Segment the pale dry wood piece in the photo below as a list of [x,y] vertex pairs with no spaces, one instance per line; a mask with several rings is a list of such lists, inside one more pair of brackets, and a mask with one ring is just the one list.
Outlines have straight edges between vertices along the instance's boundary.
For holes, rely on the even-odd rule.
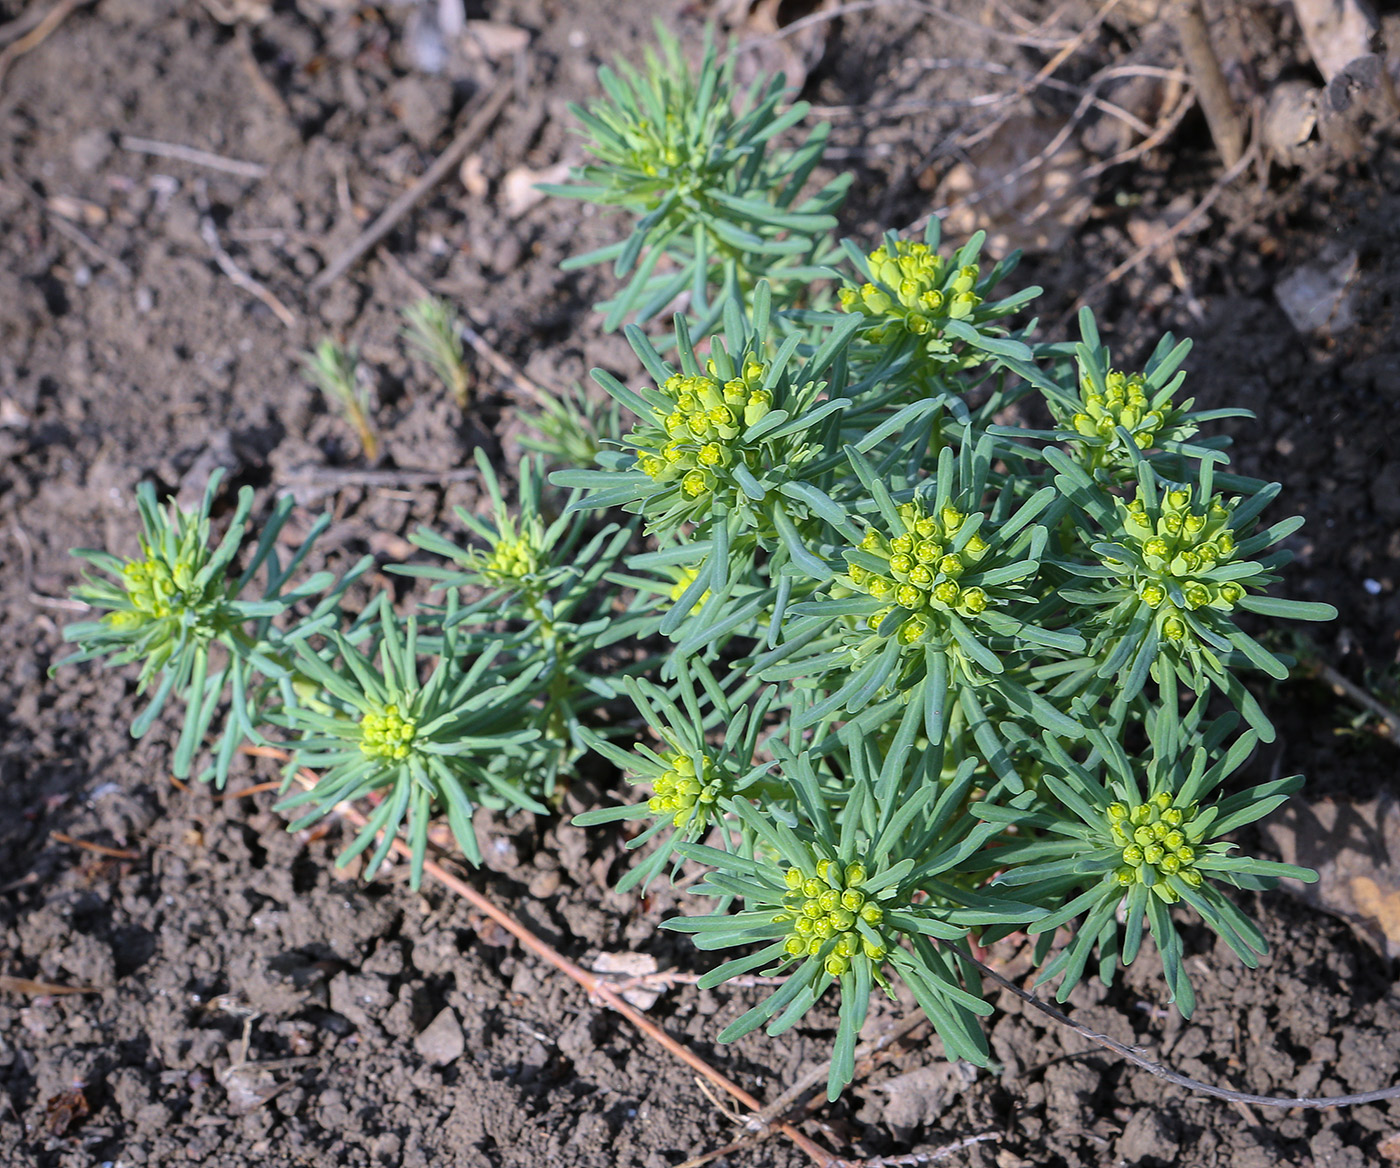
[[172,159],[247,178],[255,179],[265,177],[269,169],[262,164],[230,158],[197,148],[130,135],[122,135],[118,141],[122,149],[135,153]]
[[350,246],[327,265],[311,283],[310,290],[314,292],[322,290],[346,272],[370,251],[436,186],[455,170],[462,159],[492,124],[512,92],[512,82],[508,79],[500,80],[462,130],[413,185],[393,202]]
[[[95,0],[60,0],[28,33],[0,52],[0,81],[2,81],[15,60],[37,47],[45,40],[77,9],[91,4]],[[23,17],[11,24],[17,24],[28,18]]]
[[263,303],[289,330],[296,327],[297,317],[289,308],[261,283],[241,269],[223,247],[209,211],[207,192],[198,183],[195,190],[197,206],[200,212],[200,235],[210,250],[218,267],[230,281]]
[[1168,18],[1175,29],[1198,92],[1200,102],[1214,141],[1227,167],[1232,168],[1238,163],[1244,150],[1245,126],[1237,110],[1212,42],[1200,0],[1174,0],[1167,8]]
[[1372,52],[1372,38],[1380,29],[1370,5],[1360,0],[1293,0],[1292,5],[1310,55],[1325,81],[1330,83],[1353,61]]

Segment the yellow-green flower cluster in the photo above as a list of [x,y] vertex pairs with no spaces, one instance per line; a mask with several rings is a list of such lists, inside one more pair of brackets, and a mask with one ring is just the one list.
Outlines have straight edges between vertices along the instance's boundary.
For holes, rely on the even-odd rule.
[[1123,864],[1116,872],[1117,881],[1125,887],[1138,883],[1151,884],[1154,893],[1167,902],[1174,903],[1179,894],[1162,878],[1176,874],[1192,889],[1203,884],[1203,876],[1195,867],[1201,832],[1192,825],[1197,812],[1196,804],[1178,808],[1167,792],[1159,792],[1146,802],[1131,808],[1118,801],[1107,807],[1107,819],[1115,847],[1120,847]]
[[895,606],[910,612],[900,627],[897,636],[903,645],[918,642],[943,613],[955,611],[964,616],[975,617],[986,610],[992,601],[982,587],[962,587],[960,578],[984,559],[989,545],[975,533],[954,552],[955,539],[967,517],[952,505],[944,505],[937,516],[930,515],[922,503],[915,501],[899,506],[899,528],[888,534],[871,527],[860,544],[860,549],[886,562],[885,571],[874,571],[852,562],[845,577],[853,589],[889,604],[867,618],[867,627],[874,631]]
[[739,376],[721,382],[710,362],[708,374],[692,376],[675,374],[658,387],[673,405],[668,409],[655,408],[652,416],[666,437],[654,448],[641,447],[638,466],[658,484],[667,484],[678,480],[686,498],[695,500],[715,490],[718,473],[740,461],[756,470],[756,451],[743,447],[742,432],[765,417],[773,407],[772,393],[762,386],[767,367],[757,361],[748,361]]
[[[844,865],[824,859],[816,864],[817,877],[805,876],[799,868],[788,868],[784,874],[788,891],[784,898],[785,911],[774,917],[776,923],[791,922],[791,930],[785,945],[787,954],[794,958],[817,955],[829,946],[824,968],[832,977],[839,977],[850,968],[851,959],[862,953],[878,965],[888,954],[891,945],[880,928],[884,918],[883,910],[860,887],[868,877],[864,865],[857,863]],[[867,927],[861,930],[858,921]]]
[[1129,433],[1136,448],[1143,451],[1154,447],[1169,418],[1160,410],[1153,408],[1147,393],[1148,385],[1143,374],[1111,370],[1106,374],[1104,392],[1098,392],[1086,374],[1081,375],[1081,396],[1083,409],[1071,417],[1070,424],[1077,433],[1086,438],[1103,440],[1089,448],[1091,464],[1096,466],[1110,460],[1127,461],[1128,456],[1118,431],[1119,426]]
[[360,720],[361,738],[360,749],[368,757],[400,761],[408,756],[416,730],[416,719],[401,712],[396,704],[388,704],[381,713],[366,712]]
[[662,756],[669,769],[650,781],[655,794],[648,802],[648,808],[654,815],[671,817],[674,827],[685,829],[697,815],[703,816],[725,791],[727,777],[708,755],[703,756],[698,774],[692,757],[681,752],[673,752]]
[[[676,580],[668,592],[669,597],[672,602],[678,602],[699,576],[699,569],[695,567],[682,567],[676,573]],[[707,588],[702,594],[699,600],[692,605],[691,612],[698,610],[713,594]]]
[[482,574],[494,583],[505,585],[518,584],[521,580],[534,575],[540,570],[540,556],[535,542],[528,533],[517,537],[504,535],[497,541],[481,567]]
[[[155,557],[144,560],[127,562],[122,569],[123,586],[135,611],[118,610],[106,615],[107,622],[118,628],[130,627],[147,621],[165,619],[182,603],[184,590],[189,587],[188,571],[173,572],[169,565]],[[186,565],[178,564],[177,569],[185,569]]]
[[847,312],[858,311],[878,324],[864,335],[873,341],[892,339],[900,329],[919,336],[937,335],[948,321],[966,318],[983,302],[974,290],[980,272],[976,264],[955,268],[923,242],[897,241],[892,248],[883,244],[866,257],[873,281],[856,288],[842,288],[839,293],[841,305]]
[[199,607],[209,598],[194,594],[194,581],[202,565],[196,548],[191,547],[189,556],[183,555],[173,564],[154,554],[142,543],[147,555],[145,559],[125,562],[121,569],[122,585],[133,611],[120,609],[107,614],[103,620],[115,629],[132,629],[148,622],[163,620],[179,614],[182,610]]
[[1228,525],[1232,510],[1215,495],[1201,512],[1193,507],[1191,491],[1178,486],[1166,492],[1155,522],[1148,512],[1141,490],[1131,504],[1119,505],[1128,540],[1139,554],[1145,570],[1134,583],[1140,599],[1161,615],[1161,632],[1170,642],[1184,639],[1188,628],[1177,612],[1209,607],[1226,613],[1232,610],[1245,593],[1243,587],[1235,581],[1200,580],[1199,575],[1233,559],[1236,539]]

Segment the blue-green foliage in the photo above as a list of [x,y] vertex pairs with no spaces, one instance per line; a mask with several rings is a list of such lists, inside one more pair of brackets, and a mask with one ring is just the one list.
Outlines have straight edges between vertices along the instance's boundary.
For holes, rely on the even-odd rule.
[[[830,1094],[845,1086],[872,989],[904,982],[955,1057],[987,1060],[978,1018],[989,1012],[968,947],[1027,929],[1062,998],[1094,966],[1105,982],[1138,954],[1146,928],[1163,956],[1166,995],[1187,1016],[1195,1004],[1172,911],[1193,910],[1251,965],[1265,949],[1262,934],[1223,892],[1314,873],[1236,855],[1228,833],[1274,809],[1301,781],[1291,777],[1240,790],[1233,777],[1275,732],[1246,679],[1286,676],[1289,664],[1252,636],[1258,618],[1331,619],[1331,607],[1270,596],[1299,520],[1260,523],[1280,489],[1230,472],[1227,439],[1210,425],[1241,410],[1198,411],[1182,392],[1188,344],[1165,336],[1140,369],[1116,370],[1087,309],[1075,344],[1040,340],[1016,315],[1039,291],[998,292],[1016,257],[983,269],[980,235],[951,250],[934,220],[920,240],[888,235],[872,249],[825,243],[844,180],[802,200],[826,132],[788,153],[776,145],[804,108],[781,110],[782,80],[760,80],[736,106],[731,68],[709,44],[698,76],[666,37],[643,71],[603,72],[607,101],[580,115],[594,160],[564,193],[632,213],[631,232],[604,253],[630,281],[609,305],[607,327],[681,303],[669,336],[627,331],[644,373],[634,385],[594,373],[631,429],[600,435],[579,407],[552,411],[542,451],[597,453],[594,466],[562,466],[551,480],[575,493],[555,512],[539,462],[524,462],[513,507],[479,452],[490,515],[459,514],[473,544],[421,530],[414,542],[449,563],[400,567],[445,589],[444,605],[403,618],[382,595],[355,618],[340,611],[348,580],[320,573],[292,587],[305,547],[282,566],[275,549],[287,508],[279,504],[251,549],[242,543],[252,501],[245,491],[223,542],[211,541],[211,490],[196,515],[162,512],[143,486],[141,559],[79,552],[111,580],[90,579],[75,594],[108,615],[68,629],[87,657],[138,663],[156,695],[133,729],[143,731],[171,693],[187,702],[180,773],[222,716],[210,771],[222,780],[235,747],[273,725],[293,736],[293,764],[322,771],[318,784],[285,800],[307,824],[345,798],[380,800],[351,855],[380,838],[371,872],[405,823],[418,880],[432,815],[443,810],[465,855],[478,859],[469,817],[478,804],[546,810],[555,779],[590,747],[643,791],[578,817],[585,825],[632,821],[637,858],[618,887],[644,886],[698,861],[715,911],[666,921],[708,950],[757,945],[706,974],[705,986],[757,968],[790,975],[778,990],[719,1036],[788,1029],[833,985],[841,998]],[[1033,405],[1053,420],[1045,431],[1005,423]],[[260,570],[266,581],[256,599],[241,599]]]

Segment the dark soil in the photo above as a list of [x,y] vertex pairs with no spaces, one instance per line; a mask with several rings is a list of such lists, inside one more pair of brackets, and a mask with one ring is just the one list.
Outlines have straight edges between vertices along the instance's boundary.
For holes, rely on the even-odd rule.
[[[10,982],[0,998],[0,1162],[23,1166],[154,1165],[671,1165],[740,1137],[686,1069],[447,894],[410,892],[399,871],[367,886],[332,868],[339,834],[289,836],[270,809],[275,793],[226,798],[169,782],[170,722],[137,744],[125,732],[135,702],[131,675],[65,667],[52,681],[77,546],[133,547],[137,482],[196,496],[214,465],[264,493],[296,492],[302,530],[326,507],[338,518],[320,549],[332,565],[372,552],[382,566],[412,552],[405,538],[420,522],[453,531],[452,506],[476,506],[474,482],[385,484],[362,476],[352,432],[300,378],[297,353],[328,332],[358,344],[376,379],[386,469],[454,470],[481,444],[505,467],[518,455],[516,402],[487,370],[465,418],[399,346],[397,313],[413,290],[376,256],[314,298],[306,285],[450,140],[461,107],[500,77],[515,77],[514,95],[466,168],[475,195],[454,176],[407,218],[386,245],[406,270],[465,308],[496,347],[546,385],[563,386],[597,364],[631,377],[633,358],[588,309],[612,287],[605,272],[559,275],[559,260],[612,239],[616,226],[570,202],[545,201],[511,218],[501,195],[508,172],[577,159],[564,103],[592,96],[596,65],[646,42],[654,13],[696,29],[696,13],[673,4],[492,0],[467,12],[528,31],[528,47],[499,57],[460,52],[437,77],[413,71],[406,6],[337,0],[256,3],[102,0],[81,8],[0,83],[0,974],[93,992],[39,997]],[[1400,633],[1400,349],[1394,272],[1400,271],[1400,170],[1383,148],[1232,186],[1198,226],[1094,297],[1105,337],[1128,366],[1166,329],[1196,337],[1190,384],[1202,406],[1246,405],[1259,420],[1234,424],[1238,469],[1284,484],[1274,515],[1305,514],[1285,592],[1337,605],[1340,621],[1315,633],[1316,652],[1360,681],[1394,669]],[[1191,1095],[1120,1063],[1004,996],[988,1025],[999,1068],[962,1076],[919,1030],[807,1127],[847,1157],[898,1155],[992,1132],[947,1161],[980,1165],[1359,1165],[1378,1162],[1400,1122],[1394,1105],[1264,1114]],[[1201,928],[1187,934],[1201,1007],[1188,1025],[1169,1012],[1150,953],[1111,991],[1083,986],[1071,999],[1075,1018],[1208,1081],[1270,1094],[1357,1092],[1389,1085],[1400,1071],[1400,1002],[1391,968],[1342,924],[1276,891],[1257,900],[1274,953],[1256,972],[1243,969]],[[859,239],[926,214],[951,134],[982,115],[968,97],[1016,88],[1015,78],[927,62],[971,58],[1032,73],[1049,55],[890,3],[832,24],[804,94],[834,111],[839,160],[860,178],[843,227]],[[676,896],[617,897],[618,838],[565,825],[599,790],[579,781],[557,819],[496,824],[479,886],[567,954],[638,951],[680,971],[703,967],[693,949],[655,927]],[[1196,114],[1157,151],[1103,176],[1084,225],[1016,275],[1046,286],[1041,319],[1057,322],[1080,294],[1206,195],[1221,169]],[[1308,774],[1311,798],[1369,795],[1394,784],[1395,748],[1368,733],[1339,735],[1354,713],[1305,679],[1261,691],[1283,731],[1257,769]],[[760,1098],[773,1098],[830,1049],[820,1018],[777,1041],[758,1035],[724,1049],[713,1038],[755,990],[664,992],[651,1016]],[[1358,253],[1351,329],[1301,336],[1274,297],[1279,277],[1331,248]],[[1247,39],[1247,80],[1310,74],[1286,9],[1247,2],[1230,28]],[[1080,83],[1099,66],[1172,49],[1110,21],[1058,75]],[[256,180],[121,148],[121,133],[198,147],[268,167]],[[204,208],[233,259],[295,312],[293,329],[225,277],[200,230]],[[806,1158],[776,1135],[714,1163],[796,1166]],[[1036,95],[1036,115],[1064,123],[1075,96]],[[229,783],[234,793],[276,775],[249,759]],[[871,1034],[910,1015],[905,1001],[876,1009]],[[55,832],[127,853],[106,856],[56,839]],[[1026,0],[1022,15],[1035,23],[1054,7]],[[0,23],[31,6],[0,0]]]

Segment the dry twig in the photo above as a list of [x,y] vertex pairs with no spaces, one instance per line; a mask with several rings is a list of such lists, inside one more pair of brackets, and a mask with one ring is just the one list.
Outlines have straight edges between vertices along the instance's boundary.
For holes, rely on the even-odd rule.
[[1065,44],[1064,38],[1052,38],[1028,34],[1019,34],[994,25],[985,25],[956,14],[925,0],[852,0],[833,8],[814,12],[793,21],[774,32],[747,39],[736,47],[737,52],[746,51],[764,44],[790,37],[808,27],[879,7],[894,5],[914,8],[947,24],[1025,47],[1040,49],[1057,49]]
[[[77,9],[91,4],[94,0],[60,0],[49,12],[39,20],[32,30],[0,52],[0,81],[2,81],[15,60],[37,47],[45,40]],[[29,19],[26,15],[6,26],[6,30]]]
[[133,861],[141,859],[141,853],[137,850],[116,848],[79,839],[58,831],[50,831],[50,838],[56,842],[62,843],[108,857]]
[[275,314],[287,329],[295,328],[297,321],[295,314],[261,283],[238,267],[221,243],[209,209],[207,194],[201,185],[196,184],[196,200],[200,213],[200,234],[211,252],[217,265],[230,281],[260,301]]
[[1100,291],[1114,283],[1145,260],[1149,256],[1196,225],[1224,191],[1259,156],[1259,147],[1256,139],[1244,153],[1219,179],[1191,211],[1164,233],[1138,248],[1126,259],[1084,291],[1057,325],[1059,327],[1072,317]]
[[193,147],[130,135],[122,135],[119,141],[121,148],[130,152],[176,160],[242,177],[254,179],[265,177],[269,169],[261,164],[227,157]]
[[419,201],[454,170],[461,160],[486,131],[504,106],[512,88],[510,82],[502,79],[471,117],[464,128],[412,186],[395,200],[352,244],[326,266],[310,285],[311,291],[320,291],[336,280],[378,244]]
[[85,987],[75,987],[48,983],[5,975],[0,975],[0,991],[21,994],[27,996],[58,996],[102,993],[100,989]]
[[1313,675],[1327,684],[1340,696],[1344,696],[1380,718],[1385,728],[1386,736],[1400,746],[1400,714],[1383,703],[1362,687],[1353,682],[1331,665],[1316,659],[1307,667]]

